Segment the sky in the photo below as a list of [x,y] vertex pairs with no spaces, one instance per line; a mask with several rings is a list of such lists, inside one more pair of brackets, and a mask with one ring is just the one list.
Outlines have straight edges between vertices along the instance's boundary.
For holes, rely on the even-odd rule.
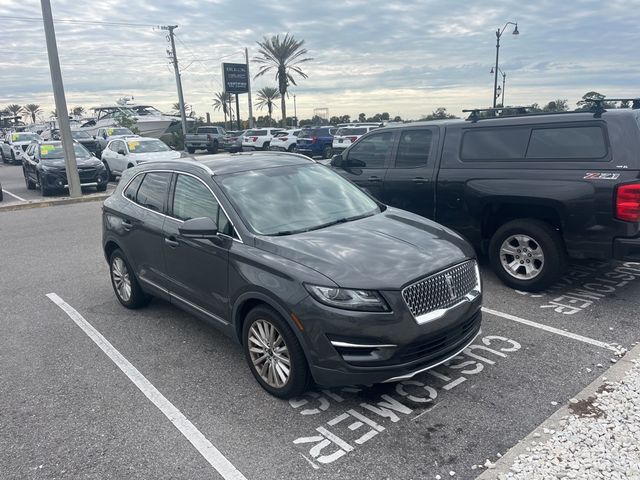
[[[289,33],[304,41],[311,60],[303,66],[308,76],[290,89],[295,94],[298,118],[310,118],[316,108],[329,108],[329,116],[387,113],[415,120],[442,106],[458,116],[463,108],[490,106],[492,100],[496,31],[510,21],[517,22],[520,35],[513,37],[510,25],[501,37],[500,68],[506,75],[506,105],[543,104],[558,98],[567,99],[572,107],[585,92],[594,90],[609,96],[640,96],[640,58],[637,52],[640,41],[640,0],[567,0],[481,0],[350,0],[313,2],[306,0],[103,0],[90,2],[79,0],[51,0],[68,107],[107,104],[127,95],[168,112],[177,101],[174,72],[167,58],[167,34],[153,25],[178,24],[176,45],[181,68],[185,100],[199,116],[210,112],[214,121],[222,121],[222,114],[211,107],[214,94],[222,90],[221,62],[244,62],[244,48],[248,47],[250,59],[257,55],[257,41],[266,36]],[[54,104],[39,0],[0,0],[0,109],[11,103],[42,105],[46,120]],[[277,86],[273,76],[264,76],[252,81],[254,91],[264,86]],[[241,95],[241,117],[247,118],[247,95]],[[131,25],[108,25],[83,22],[123,22]],[[288,116],[293,114],[293,97],[287,103]],[[267,112],[253,111],[256,117]]]

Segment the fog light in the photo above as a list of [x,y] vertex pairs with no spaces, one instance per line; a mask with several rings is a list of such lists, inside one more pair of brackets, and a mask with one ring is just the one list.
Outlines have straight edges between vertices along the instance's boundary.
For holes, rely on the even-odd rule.
[[56,185],[60,187],[64,186],[63,185],[63,184],[62,180],[58,179],[56,182]]

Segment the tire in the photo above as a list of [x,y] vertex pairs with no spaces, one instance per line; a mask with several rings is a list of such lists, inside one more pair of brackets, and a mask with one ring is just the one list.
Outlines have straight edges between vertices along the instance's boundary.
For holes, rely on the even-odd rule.
[[216,154],[218,151],[219,145],[217,141],[214,141],[212,145],[212,146],[207,148],[208,153],[212,154]]
[[325,159],[330,159],[332,156],[333,151],[332,146],[328,145],[327,145],[323,148],[322,157]]
[[187,152],[190,154],[194,154],[195,152],[195,148],[189,147],[187,147]]
[[291,153],[295,152],[296,150],[296,144],[293,144],[289,146],[287,151]]
[[152,298],[142,290],[128,261],[123,253],[120,249],[116,249],[112,253],[109,260],[109,267],[111,283],[118,301],[125,307],[131,309],[137,309],[146,306]]
[[112,172],[106,160],[103,160],[103,163],[105,167],[107,174],[108,181],[115,181],[116,177],[115,176]]
[[547,223],[536,219],[518,219],[502,225],[495,233],[491,239],[489,247],[489,258],[493,269],[497,276],[507,285],[515,289],[526,291],[541,291],[559,280],[567,266],[568,261],[565,247],[561,235],[551,226]]
[[264,151],[268,151],[270,148],[270,142],[265,142],[263,145],[262,150]]
[[17,163],[16,156],[15,158],[15,153],[12,149],[11,151],[11,163],[13,164]]
[[99,192],[105,192],[107,188],[107,185],[105,184],[101,185],[97,185],[96,187],[96,190]]
[[44,183],[39,174],[38,177],[38,182],[41,194],[44,197],[49,196],[51,192],[44,184]]
[[0,184],[0,202],[3,201],[3,192]]
[[33,190],[36,188],[36,184],[30,179],[27,173],[23,170],[23,172],[25,179],[25,184],[27,189],[29,190]]
[[[276,397],[285,399],[297,396],[308,390],[312,378],[301,346],[292,330],[283,318],[269,306],[258,306],[249,312],[244,321],[242,338],[245,357],[252,373],[258,382],[267,392]],[[277,336],[274,344],[278,344],[278,349],[285,348],[277,354],[274,353],[270,345],[267,350],[262,347],[260,342],[249,338],[258,338],[267,341],[263,333],[267,329],[271,329]],[[282,366],[286,367],[287,355],[290,366],[289,374],[284,382],[278,372],[286,377],[286,372],[282,370]],[[264,378],[254,363],[265,368]],[[266,360],[259,361],[263,353],[268,356]],[[278,375],[277,379],[269,375]],[[271,361],[276,363],[267,363]]]
[[8,161],[5,155],[4,154],[2,149],[0,149],[0,156],[2,160],[2,162],[6,164],[7,162],[8,164]]

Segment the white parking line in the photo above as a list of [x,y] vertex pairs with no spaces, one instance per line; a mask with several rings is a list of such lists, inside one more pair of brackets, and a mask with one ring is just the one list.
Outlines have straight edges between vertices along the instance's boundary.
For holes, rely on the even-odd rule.
[[136,386],[174,425],[219,474],[226,480],[246,480],[245,476],[234,467],[219,450],[215,448],[207,438],[164,396],[104,337],[72,307],[53,292],[46,296],[64,311],[89,337],[122,371]]
[[481,307],[483,312],[510,320],[526,325],[563,336],[599,347],[617,352],[617,348],[609,344],[587,337],[542,324],[538,323],[515,316],[505,313],[497,311],[485,307]]
[[6,190],[4,189],[2,189],[3,192],[21,201],[26,202],[27,200]]

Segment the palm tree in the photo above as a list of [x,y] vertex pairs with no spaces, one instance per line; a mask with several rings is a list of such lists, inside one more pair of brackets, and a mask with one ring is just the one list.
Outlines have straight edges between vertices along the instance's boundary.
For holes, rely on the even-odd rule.
[[272,111],[274,107],[277,108],[277,105],[274,104],[274,101],[280,98],[280,94],[277,88],[273,87],[264,87],[257,92],[257,98],[256,107],[261,110],[266,107],[268,111],[269,117],[269,126],[271,126],[272,120]]
[[28,104],[23,107],[23,111],[31,116],[32,122],[32,123],[36,123],[36,118],[37,114],[41,113],[42,111],[39,105],[35,104]]
[[23,111],[22,106],[21,106],[17,104],[11,104],[6,107],[6,108],[14,118],[15,122],[16,121],[23,116],[21,115],[17,115]]
[[229,93],[221,92],[217,92],[214,97],[213,106],[216,111],[222,110],[224,115],[224,121],[226,126],[227,119],[227,115],[231,116],[231,112],[230,101],[231,96]]
[[312,60],[312,58],[301,58],[309,52],[303,47],[304,40],[298,41],[287,33],[281,41],[280,35],[273,36],[269,39],[265,36],[262,42],[257,42],[260,48],[259,51],[260,56],[253,59],[253,61],[261,65],[258,72],[255,76],[256,78],[266,73],[275,71],[275,78],[278,83],[278,89],[280,94],[282,119],[282,126],[286,128],[286,108],[285,97],[290,84],[297,85],[295,81],[294,74],[296,74],[303,78],[309,78],[301,69],[300,64]]
[[85,112],[86,111],[84,107],[82,106],[77,106],[72,109],[72,115],[74,116],[81,117]]

